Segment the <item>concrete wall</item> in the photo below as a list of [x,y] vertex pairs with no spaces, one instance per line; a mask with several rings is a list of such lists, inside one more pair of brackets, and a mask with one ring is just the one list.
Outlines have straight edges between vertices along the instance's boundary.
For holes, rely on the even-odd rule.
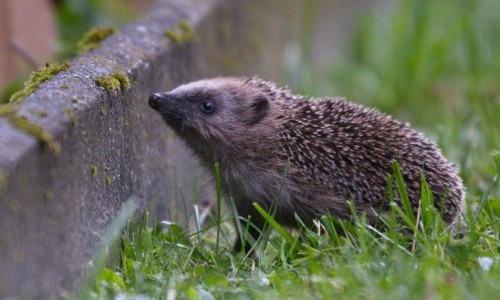
[[[92,257],[94,247],[125,200],[135,198],[141,210],[148,208],[160,219],[183,219],[182,199],[190,209],[195,194],[202,200],[214,201],[209,176],[197,168],[195,160],[164,123],[158,114],[148,107],[147,98],[153,92],[167,90],[181,83],[205,77],[223,75],[254,75],[284,83],[290,79],[287,73],[290,69],[300,67],[300,44],[309,33],[303,31],[304,9],[311,1],[289,0],[203,0],[164,0],[157,2],[143,18],[125,27],[102,43],[101,47],[72,60],[70,68],[54,77],[16,107],[16,113],[27,118],[54,136],[62,148],[59,155],[41,145],[36,138],[13,127],[6,118],[0,118],[0,297],[59,297],[74,289],[76,280]],[[131,81],[131,88],[123,92],[108,92],[95,85],[95,77],[124,72]],[[184,44],[175,43],[164,35],[165,30],[176,28],[180,21],[188,22],[196,37]],[[331,12],[331,29],[341,25],[334,16],[342,13],[345,1],[338,1],[338,9],[318,10],[323,21]],[[322,29],[313,39],[326,39],[329,31]]]

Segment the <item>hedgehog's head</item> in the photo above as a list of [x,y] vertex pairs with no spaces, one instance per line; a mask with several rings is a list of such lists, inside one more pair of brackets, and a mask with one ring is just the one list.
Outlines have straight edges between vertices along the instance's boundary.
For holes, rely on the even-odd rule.
[[149,105],[160,113],[168,125],[172,127],[181,137],[190,138],[201,138],[205,140],[224,139],[224,136],[230,135],[229,140],[234,139],[234,136],[244,134],[245,128],[260,122],[269,111],[270,103],[269,95],[263,92],[257,87],[250,87],[245,79],[235,78],[217,78],[202,80],[183,85],[164,93],[155,93],[149,97]]

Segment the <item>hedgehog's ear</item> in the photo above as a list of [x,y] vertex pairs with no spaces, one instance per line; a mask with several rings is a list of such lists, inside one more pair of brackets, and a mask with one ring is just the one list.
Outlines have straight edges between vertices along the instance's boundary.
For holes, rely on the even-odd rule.
[[264,95],[258,95],[254,97],[250,103],[250,114],[246,124],[250,125],[254,124],[261,120],[267,113],[269,109],[269,102],[266,96]]

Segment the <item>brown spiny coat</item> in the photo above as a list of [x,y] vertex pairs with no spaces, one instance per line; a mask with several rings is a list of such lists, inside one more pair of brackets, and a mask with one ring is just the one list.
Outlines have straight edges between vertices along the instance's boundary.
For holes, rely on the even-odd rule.
[[[258,226],[262,226],[263,220],[251,205],[255,202],[268,209],[276,205],[276,220],[288,226],[296,226],[295,212],[308,224],[316,217],[328,213],[338,218],[347,219],[352,215],[347,201],[352,200],[358,213],[365,213],[369,221],[373,221],[379,214],[387,210],[387,176],[392,173],[392,161],[397,160],[400,165],[413,209],[417,210],[420,197],[422,170],[434,196],[436,206],[444,211],[443,219],[450,224],[462,208],[465,194],[463,185],[455,167],[445,159],[436,145],[408,125],[377,111],[337,98],[308,99],[293,94],[288,90],[257,78],[237,78],[229,77],[202,80],[183,85],[167,93],[158,93],[151,96],[149,102],[152,107],[159,111],[165,120],[194,151],[206,168],[212,170],[216,162],[220,163],[223,191],[226,197],[232,197],[241,216],[252,216],[252,221]],[[287,163],[290,167],[285,181],[284,176]]]

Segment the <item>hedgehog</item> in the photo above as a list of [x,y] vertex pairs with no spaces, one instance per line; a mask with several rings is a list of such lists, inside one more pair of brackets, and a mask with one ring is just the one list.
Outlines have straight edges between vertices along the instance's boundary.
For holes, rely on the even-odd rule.
[[[250,220],[254,226],[250,226],[249,233],[254,239],[258,238],[266,220],[253,207],[254,202],[268,210],[272,209],[276,221],[288,227],[297,227],[296,215],[308,226],[315,219],[327,214],[342,220],[352,220],[352,209],[348,202],[354,204],[355,212],[366,216],[367,222],[373,222],[389,209],[388,192],[388,176],[393,173],[393,160],[399,163],[413,212],[418,210],[423,174],[432,192],[436,208],[442,211],[443,220],[451,225],[463,207],[465,194],[464,188],[455,166],[444,158],[439,148],[422,134],[404,123],[374,109],[333,97],[309,98],[293,94],[289,89],[258,78],[219,77],[187,83],[167,92],[154,93],[149,98],[149,105],[161,114],[164,120],[191,149],[208,170],[213,170],[215,164],[219,163],[222,194],[228,199],[233,199],[239,215]],[[242,239],[238,238],[234,247],[237,251],[242,250]],[[401,204],[400,198],[395,191],[394,201]],[[244,250],[249,251],[251,245],[247,244]]]

